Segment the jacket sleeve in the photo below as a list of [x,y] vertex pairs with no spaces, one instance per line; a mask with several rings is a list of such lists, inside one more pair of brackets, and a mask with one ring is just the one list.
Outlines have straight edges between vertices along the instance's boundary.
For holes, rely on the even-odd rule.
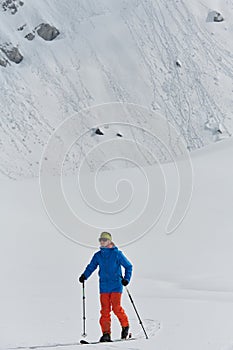
[[85,279],[88,279],[90,276],[95,270],[99,264],[98,265],[98,260],[96,255],[95,253],[91,260],[89,264],[87,266],[84,272]]
[[119,258],[120,264],[125,268],[125,272],[124,279],[126,279],[129,283],[130,281],[133,267],[131,263],[124,255],[120,250]]

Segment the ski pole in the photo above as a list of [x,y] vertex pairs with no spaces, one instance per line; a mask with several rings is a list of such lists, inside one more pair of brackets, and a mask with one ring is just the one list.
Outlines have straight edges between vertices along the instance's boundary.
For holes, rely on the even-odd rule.
[[83,291],[83,332],[82,336],[86,337],[87,336],[86,331],[86,316],[85,301],[86,297],[85,296],[85,285],[83,281],[82,293]]
[[131,302],[138,318],[139,320],[139,322],[143,330],[146,337],[147,340],[148,338],[148,336],[144,327],[141,319],[139,315],[133,300],[131,295],[127,287],[125,285],[125,288],[129,296]]

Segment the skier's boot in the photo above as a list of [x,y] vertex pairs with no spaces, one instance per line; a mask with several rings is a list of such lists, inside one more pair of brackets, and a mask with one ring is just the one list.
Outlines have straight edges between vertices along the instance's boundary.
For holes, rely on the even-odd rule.
[[129,331],[129,326],[125,326],[127,327],[122,327],[121,338],[122,339],[126,339],[128,335]]
[[103,334],[99,341],[102,342],[111,342],[111,337],[109,333],[103,333]]

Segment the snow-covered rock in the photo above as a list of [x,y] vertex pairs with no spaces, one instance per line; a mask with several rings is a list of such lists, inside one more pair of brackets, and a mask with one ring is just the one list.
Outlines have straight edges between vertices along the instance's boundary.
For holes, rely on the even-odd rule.
[[182,67],[182,65],[179,59],[177,59],[176,62],[176,66],[181,67]]
[[222,15],[222,14],[217,11],[213,10],[215,11],[210,11],[208,14],[207,18],[207,22],[220,22],[224,21],[224,19]]

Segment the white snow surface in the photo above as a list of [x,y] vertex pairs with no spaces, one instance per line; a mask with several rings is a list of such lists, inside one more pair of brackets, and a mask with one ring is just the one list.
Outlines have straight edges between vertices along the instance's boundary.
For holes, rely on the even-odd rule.
[[[90,345],[90,348],[142,350],[233,350],[233,260],[232,255],[233,141],[231,137],[233,126],[233,40],[233,4],[231,0],[42,0],[11,1],[17,6],[17,12],[1,9],[4,1],[0,0],[0,46],[9,43],[17,47],[24,57],[20,64],[10,63],[5,68],[0,65],[0,189],[1,236],[0,251],[0,350],[7,350],[11,348],[78,349],[80,345],[75,345],[82,337],[82,291],[78,278],[98,247],[98,237],[101,230],[110,229],[115,243],[133,263],[133,275],[129,288],[149,337],[146,341],[126,291],[123,294],[123,305],[129,317],[132,335],[138,340],[110,344]],[[80,133],[88,128],[89,132],[79,141],[65,161],[62,188],[71,208],[82,221],[84,229],[77,226],[70,236],[69,225],[63,234],[52,223],[46,212],[40,190],[39,167],[44,148],[55,129],[71,115],[80,122]],[[159,137],[165,136],[173,157],[182,167],[184,153],[180,146],[181,135],[190,154],[193,170],[193,191],[189,209],[180,225],[171,235],[166,234],[166,226],[179,189],[174,163],[152,138],[146,135],[144,128]],[[87,340],[96,340],[100,338],[98,277],[96,272],[86,283],[87,321]],[[61,33],[53,42],[46,42],[35,33],[35,40],[29,41],[24,37],[42,22],[54,25]],[[124,121],[132,126],[122,125],[122,115],[117,116],[116,101],[134,105]],[[55,192],[51,202],[58,219],[66,221],[66,216],[58,206],[59,196]],[[106,165],[94,180],[96,168],[117,153],[124,159]],[[89,166],[82,173],[80,193],[77,171],[83,157],[87,159]],[[161,130],[157,112],[177,129],[177,135],[172,134],[169,123]],[[112,315],[112,337],[119,338],[120,327],[116,318]],[[209,21],[213,11],[220,12],[225,21],[217,23]],[[102,105],[99,110],[104,113],[80,112],[97,105]],[[126,159],[129,153],[139,166],[130,168]],[[87,153],[104,141],[109,152],[96,148],[94,153]],[[116,124],[107,123],[107,114],[112,109]],[[144,106],[149,112],[144,114],[137,109],[136,105]],[[51,184],[58,179],[56,171],[48,180]],[[147,205],[148,184],[150,194],[154,200]],[[95,127],[100,127],[104,135],[95,135]],[[151,220],[155,224],[141,237]],[[133,140],[134,147],[125,148]],[[123,137],[115,138],[118,131]],[[5,54],[0,50],[0,60]]]
[[[105,349],[149,349],[230,350],[233,346],[233,282],[231,277],[233,268],[232,249],[233,242],[232,227],[233,170],[232,161],[233,140],[229,139],[192,153],[192,159],[194,174],[194,188],[192,201],[188,212],[179,228],[170,235],[166,235],[164,228],[167,218],[166,209],[156,226],[142,238],[121,248],[134,265],[133,276],[129,288],[149,335],[149,340],[144,339],[134,311],[125,290],[123,294],[123,304],[129,316],[132,333],[141,338],[131,342],[95,345],[91,348],[100,346]],[[1,224],[0,269],[1,280],[0,299],[1,318],[0,325],[0,348],[5,350],[11,347],[72,343],[80,340],[82,331],[82,293],[81,286],[77,279],[98,247],[97,239],[100,231],[93,233],[87,225],[86,232],[77,232],[81,242],[88,235],[95,249],[83,247],[66,238],[56,230],[45,213],[41,200],[38,179],[25,179],[20,181],[1,180]],[[89,340],[97,340],[101,334],[98,322],[99,315],[98,277],[96,272],[86,283],[87,313],[87,332]],[[114,170],[101,173],[99,186],[104,183],[107,194],[113,187],[111,179],[117,174],[123,178],[126,173],[131,181],[136,183],[136,188],[142,186],[137,174],[137,169],[133,168],[126,170]],[[113,338],[119,337],[120,325],[113,315]],[[128,226],[128,237],[137,232],[137,223]],[[151,166],[150,171],[154,172],[154,183],[157,178],[157,166]],[[171,165],[167,164],[167,176],[173,176]],[[77,345],[55,348],[75,350]],[[98,218],[97,211],[93,211],[92,218],[95,222]],[[129,211],[134,209],[134,205],[129,205]],[[81,200],[78,190],[75,196]]]
[[[0,137],[1,153],[0,170],[1,178],[20,178],[37,176],[40,155],[51,134],[58,124],[74,114],[81,118],[79,114],[82,109],[95,105],[119,101],[139,104],[158,112],[172,124],[184,138],[187,148],[191,151],[209,144],[219,139],[229,137],[232,133],[233,54],[232,27],[233,6],[231,1],[189,0],[129,0],[43,0],[39,1],[25,0],[23,6],[18,6],[18,11],[13,15],[8,11],[0,11],[0,45],[7,43],[17,46],[24,57],[23,61],[17,65],[11,62],[6,68],[0,67],[1,92],[0,97]],[[60,34],[54,41],[46,42],[35,33],[35,39],[29,42],[24,36],[33,31],[42,21],[58,27]],[[99,139],[90,133],[82,144],[82,152],[97,144]],[[209,12],[214,10],[221,13],[225,20],[220,23],[207,21]],[[133,123],[137,117],[133,113],[128,115],[127,122]],[[101,153],[95,159],[96,165],[104,158]],[[100,118],[92,122],[94,127],[102,123]],[[148,126],[146,121],[140,120],[141,126]],[[82,126],[86,125],[87,117],[82,119]],[[142,139],[142,132],[136,135],[136,139]],[[220,128],[223,132],[220,136],[215,132]],[[150,148],[150,144],[144,139],[143,144]],[[143,165],[150,164],[146,156]],[[117,128],[114,132],[122,132]],[[123,149],[119,144],[119,152]]]

